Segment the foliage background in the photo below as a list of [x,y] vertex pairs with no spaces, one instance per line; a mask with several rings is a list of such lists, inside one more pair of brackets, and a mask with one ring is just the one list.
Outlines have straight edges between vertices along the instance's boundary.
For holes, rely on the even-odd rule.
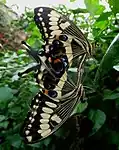
[[[66,8],[65,6],[61,5],[57,8],[59,12],[63,12],[63,14],[68,14],[69,18],[78,26],[87,37],[90,41],[92,45],[92,57],[87,60],[85,64],[85,71],[83,79],[83,83],[86,93],[87,102],[77,106],[76,112],[87,116],[93,122],[93,126],[92,131],[86,141],[85,145],[85,149],[98,150],[98,149],[119,150],[119,83],[118,50],[119,46],[118,42],[118,38],[116,38],[117,44],[116,46],[112,46],[112,53],[115,57],[111,60],[110,55],[105,56],[107,59],[103,58],[109,46],[119,31],[119,9],[118,0],[108,0],[107,3],[109,4],[110,10],[106,10],[105,6],[101,4],[99,0],[85,0],[86,9],[79,8],[74,10]],[[40,50],[42,47],[42,40],[41,35],[38,30],[33,20],[33,11],[27,8],[25,12],[22,16],[11,23],[13,16],[17,17],[14,12],[10,13],[13,15],[8,16],[8,8],[6,14],[4,11],[4,17],[2,17],[8,21],[4,21],[1,18],[0,25],[0,41],[1,45],[0,54],[0,150],[18,150],[16,149],[24,150],[35,150],[39,149],[48,150],[59,149],[58,147],[62,148],[67,149],[68,137],[70,128],[67,129],[67,126],[61,129],[53,135],[41,142],[37,144],[31,145],[27,145],[23,143],[22,139],[19,134],[20,132],[21,126],[29,108],[29,104],[31,103],[31,100],[38,90],[39,87],[36,85],[33,74],[32,72],[23,78],[18,79],[17,73],[27,68],[28,66],[33,64],[33,62],[26,52],[26,51],[15,45],[16,44],[14,41],[11,47],[9,44],[10,42],[15,40],[17,35],[17,44],[19,39],[27,39],[27,42],[36,50]],[[16,31],[17,30],[23,31],[25,35],[21,34],[21,32],[16,35],[12,35],[10,31]],[[3,25],[6,31],[2,32],[3,30]],[[85,126],[84,130],[89,127]],[[8,30],[9,26],[12,30]],[[0,9],[3,10],[3,5]],[[8,23],[6,28],[6,22]],[[63,142],[67,140],[67,143]],[[112,63],[113,65],[109,65]]]

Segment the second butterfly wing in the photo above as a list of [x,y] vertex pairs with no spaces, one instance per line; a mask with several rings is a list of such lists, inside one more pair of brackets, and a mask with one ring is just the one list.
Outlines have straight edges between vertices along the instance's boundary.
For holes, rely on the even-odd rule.
[[[76,25],[64,16],[59,13],[53,9],[52,8],[44,7],[38,7],[37,9],[36,7],[34,11],[35,15],[34,19],[36,23],[36,24],[40,30],[41,33],[45,42],[45,46],[44,49],[46,53],[51,53],[51,51],[55,51],[57,49],[54,47],[60,46],[58,45],[60,40],[63,42],[63,41],[67,41],[67,45],[62,46],[64,47],[69,60],[69,64],[72,59],[86,53],[89,54],[91,53],[91,49],[90,45],[87,40],[84,36],[82,32],[78,29]],[[55,42],[52,41],[56,40],[55,41]],[[70,56],[70,60],[69,58]]]

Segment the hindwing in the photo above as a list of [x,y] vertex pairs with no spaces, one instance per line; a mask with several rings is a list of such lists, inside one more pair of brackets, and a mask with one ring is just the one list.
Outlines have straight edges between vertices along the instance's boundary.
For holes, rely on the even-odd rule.
[[57,130],[68,118],[71,114],[77,103],[83,95],[83,89],[82,85],[80,85],[78,93],[79,94],[76,98],[74,95],[71,99],[70,94],[66,101],[63,101],[56,99],[55,100],[48,97],[41,92],[40,92],[36,95],[32,101],[31,108],[24,123],[23,128],[23,136],[26,143],[31,143],[38,142],[38,140],[41,140],[45,138]]

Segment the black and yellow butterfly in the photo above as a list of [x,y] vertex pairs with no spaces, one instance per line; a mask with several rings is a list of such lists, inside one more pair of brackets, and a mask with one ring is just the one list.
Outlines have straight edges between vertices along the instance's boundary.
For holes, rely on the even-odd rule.
[[[77,103],[83,99],[84,93],[83,87],[81,83],[81,79],[83,71],[83,65],[86,58],[91,52],[90,44],[88,42],[81,31],[69,20],[67,18],[51,8],[45,7],[39,7],[34,10],[35,15],[34,19],[42,35],[45,42],[43,49],[43,53],[33,52],[31,48],[24,42],[23,43],[27,48],[28,53],[37,61],[37,65],[31,68],[20,74],[21,75],[30,71],[35,70],[36,72],[36,81],[41,86],[40,90],[33,99],[31,104],[31,108],[24,123],[23,128],[23,132],[22,136],[23,136],[26,143],[33,143],[43,139],[50,135],[54,132],[69,118],[75,107]],[[77,65],[77,72],[76,79],[77,83],[75,84],[69,76],[70,68],[74,62],[78,62]]]

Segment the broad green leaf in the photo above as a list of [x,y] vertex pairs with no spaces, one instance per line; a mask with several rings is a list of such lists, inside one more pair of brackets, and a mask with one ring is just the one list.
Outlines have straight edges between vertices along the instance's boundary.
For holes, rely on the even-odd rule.
[[1,144],[0,149],[1,150],[10,150],[11,149],[11,145],[9,144],[8,143],[8,142],[3,143],[5,144]]
[[62,127],[58,129],[54,134],[58,137],[59,137],[59,138],[64,136],[65,133],[64,128],[63,129]]
[[114,100],[119,98],[119,93],[111,92],[108,94],[104,94],[104,96],[103,100]]
[[89,11],[92,16],[97,15],[103,14],[101,13],[104,11],[105,7],[99,4],[99,0],[84,0],[87,10]]
[[119,88],[118,86],[115,90],[118,92],[119,92]]
[[37,93],[39,89],[37,89],[39,88],[35,86],[31,86],[30,89],[30,90],[33,94]]
[[118,13],[119,13],[119,1],[117,0],[108,0],[108,2],[110,6],[110,7],[115,14]]
[[15,135],[10,136],[7,138],[12,146],[16,148],[20,148],[21,143],[22,145],[22,140],[19,134],[15,134]]
[[110,131],[108,135],[108,140],[110,144],[114,144],[119,145],[119,132],[114,131]]
[[100,82],[103,80],[104,76],[108,75],[108,73],[113,67],[114,66],[119,63],[119,33],[114,39],[107,50],[102,60],[98,69],[96,73],[95,79],[95,83],[96,85],[100,85]]
[[0,87],[0,103],[2,101],[6,101],[12,99],[13,98],[12,89],[11,89],[8,87]]
[[108,20],[108,16],[109,18],[112,14],[112,12],[104,12],[106,13],[102,13],[96,20],[96,22],[103,21],[104,21]]
[[109,21],[107,20],[103,20],[105,21],[98,21],[97,23],[97,20],[94,24],[94,27],[97,28],[98,28],[102,31],[108,27],[109,23]]
[[0,128],[5,128],[5,130],[8,126],[9,122],[7,121],[2,121],[4,122],[0,122]]
[[6,116],[2,115],[0,115],[0,122],[6,119]]
[[18,55],[24,54],[24,51],[21,49],[20,48],[17,52]]
[[41,148],[42,149],[43,144],[44,146],[44,140],[33,144],[29,144],[29,146],[36,148]]
[[28,144],[31,146],[37,148],[41,148],[43,145],[48,146],[49,145],[51,141],[51,137],[47,137],[47,138],[43,140],[33,144]]
[[13,114],[19,114],[21,111],[21,107],[17,106],[16,107],[9,109],[9,112]]
[[[86,9],[80,8],[76,8],[78,9],[72,9],[70,10],[74,13],[73,14],[85,13],[88,13],[88,10]],[[84,18],[83,14],[82,17],[81,15],[82,19]]]
[[88,106],[88,103],[86,102],[84,103],[82,103],[78,104],[72,114],[72,115],[76,113],[80,113],[84,111]]
[[46,146],[48,146],[49,145],[51,141],[51,137],[48,137],[48,138],[44,140],[45,147]]
[[95,110],[91,109],[89,112],[88,117],[91,121],[92,119],[92,121],[94,124],[91,135],[92,135],[98,131],[103,125],[105,123],[106,117],[105,113],[100,110]]

